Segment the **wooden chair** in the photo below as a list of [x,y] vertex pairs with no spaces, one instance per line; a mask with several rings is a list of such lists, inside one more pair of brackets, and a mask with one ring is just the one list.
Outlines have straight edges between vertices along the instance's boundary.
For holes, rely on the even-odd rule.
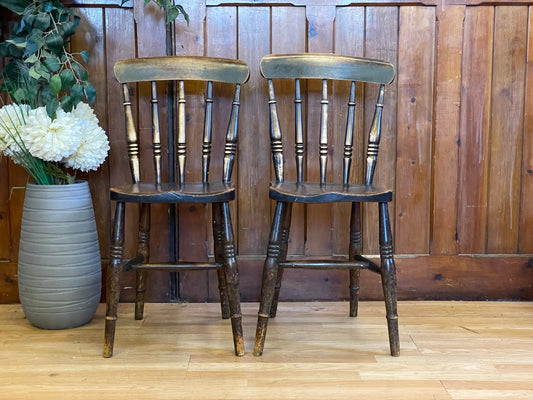
[[[203,57],[170,56],[123,60],[115,63],[114,74],[123,87],[127,150],[133,183],[110,189],[110,199],[116,202],[116,207],[110,251],[110,263],[107,275],[107,305],[105,331],[104,357],[112,357],[118,305],[121,287],[122,272],[133,269],[137,271],[135,319],[142,319],[143,315],[147,270],[183,271],[188,270],[217,269],[223,318],[231,318],[235,354],[241,357],[244,353],[239,292],[239,279],[229,202],[235,199],[235,189],[231,181],[236,154],[241,85],[249,79],[249,67],[242,61]],[[155,203],[198,203],[211,204],[214,242],[214,262],[185,262],[179,261],[166,263],[150,263],[150,238],[151,206]],[[199,81],[205,88],[205,112],[203,132],[187,132],[203,138],[202,145],[198,150],[198,156],[202,158],[201,182],[186,182],[186,157],[189,151],[186,138],[186,86],[191,84],[198,89],[198,82],[189,83],[188,81]],[[175,161],[175,179],[169,182],[163,177],[172,175],[171,171],[165,171],[161,161],[164,147],[161,142],[161,135],[157,93],[158,81],[170,82],[170,87],[177,91],[177,133],[174,138],[176,152]],[[148,82],[151,88],[152,158],[153,167],[141,165],[139,138],[135,126],[130,95],[137,82]],[[232,105],[228,104],[229,125],[225,133],[212,127],[213,101],[213,82],[222,82],[234,90]],[[136,256],[128,261],[123,259],[125,219],[125,207],[127,203],[139,203],[139,226]],[[222,174],[216,179],[210,179],[210,161],[216,161],[212,153],[212,135],[225,134],[225,145],[220,168]],[[153,168],[155,172],[151,179],[144,176],[144,170]],[[173,133],[174,129],[168,129],[169,136]]]
[[[348,269],[350,278],[350,316],[357,316],[360,269],[367,269],[381,275],[386,307],[391,355],[399,356],[399,340],[397,315],[396,276],[393,254],[393,244],[387,204],[392,200],[392,191],[372,186],[378,153],[385,86],[393,80],[395,73],[394,68],[390,63],[376,60],[329,54],[308,54],[268,55],[261,60],[261,73],[268,81],[270,120],[270,134],[275,180],[270,186],[269,196],[276,203],[263,275],[260,306],[253,355],[260,356],[263,351],[269,317],[275,317],[284,268],[301,268],[322,269],[335,268]],[[329,203],[333,202],[351,202],[351,212],[349,254],[347,260],[324,259],[318,260],[287,258],[287,251],[293,203]],[[352,183],[350,179],[354,138],[356,86],[360,82],[378,84],[379,93],[367,141],[366,158],[366,174],[363,183]],[[317,173],[312,174],[307,160],[303,117],[304,101],[307,97],[302,93],[303,81],[310,85],[314,80],[322,83],[319,97],[321,114],[320,121]],[[284,152],[282,136],[273,81],[286,78],[295,79],[295,148]],[[379,237],[381,261],[379,265],[362,256],[361,207],[362,202],[377,203],[379,210]],[[342,182],[326,182],[328,160],[331,152],[328,147],[328,118],[332,115],[346,118],[346,124],[343,149],[337,152],[342,158]],[[333,114],[328,107],[328,82],[337,80],[348,81],[349,97],[345,111]],[[296,181],[286,181],[284,174],[284,159],[290,153],[294,154],[296,165]],[[317,181],[305,180],[305,175],[318,177]],[[306,162],[308,170],[304,170]]]

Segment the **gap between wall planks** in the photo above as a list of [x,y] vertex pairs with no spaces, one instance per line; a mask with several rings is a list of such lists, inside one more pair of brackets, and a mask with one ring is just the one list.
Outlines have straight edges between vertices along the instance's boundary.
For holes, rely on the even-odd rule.
[[[434,295],[482,296],[482,292],[506,298],[531,298],[528,279],[531,261],[513,256],[533,253],[533,203],[527,200],[533,192],[533,151],[530,56],[532,47],[528,2],[433,1],[404,3],[400,1],[347,2],[305,1],[245,1],[227,2],[207,0],[182,2],[193,18],[189,27],[180,20],[176,25],[176,53],[217,55],[244,59],[252,67],[252,79],[244,88],[239,155],[241,166],[236,174],[239,198],[232,209],[239,250],[244,290],[250,297],[258,285],[256,272],[265,251],[272,205],[265,196],[270,175],[266,113],[261,113],[266,93],[256,65],[261,56],[270,52],[327,51],[389,59],[398,67],[397,79],[387,90],[383,137],[376,181],[398,189],[390,211],[395,228],[396,252],[407,255],[431,254],[408,262],[399,258],[400,290],[409,289],[404,295],[423,298],[431,294],[431,285],[444,285]],[[117,59],[141,55],[164,54],[164,28],[158,11],[133,2],[123,9],[117,2],[73,1],[83,18],[73,46],[92,50],[89,72],[98,91],[97,112],[110,137],[111,151],[107,164],[97,172],[88,174],[94,200],[104,265],[107,257],[108,218],[115,212],[107,200],[107,187],[127,181],[129,175],[125,158],[119,87],[113,79],[112,66]],[[16,301],[16,261],[23,191],[14,190],[12,200],[7,202],[11,187],[24,186],[26,178],[18,168],[2,160],[0,188],[0,285],[4,302]],[[293,232],[289,251],[294,254],[344,254],[346,247],[346,209],[333,207],[320,214],[320,220],[314,220],[304,208],[294,210],[295,219],[307,219],[307,229]],[[180,211],[191,221],[205,221],[180,236],[193,235],[195,245],[182,254],[205,256],[210,238],[209,215],[202,217],[203,210],[186,208]],[[191,301],[216,300],[216,286],[211,275],[183,277],[181,289]],[[167,239],[168,221],[165,209],[154,212],[154,257],[164,259],[172,245]],[[342,295],[315,282],[304,270],[298,281],[314,281],[295,295],[304,296],[306,291],[335,299]],[[370,222],[375,210],[365,210],[365,253],[375,254],[377,231]],[[154,288],[168,287],[168,276],[162,273],[149,280],[148,297]],[[470,288],[456,283],[470,267],[474,270]],[[492,258],[475,259],[457,254],[488,253]],[[322,280],[338,282],[339,276],[325,272]],[[130,253],[135,246],[133,234],[126,243]],[[168,293],[162,293],[151,300],[168,301]],[[322,232],[334,240],[324,246]],[[134,280],[130,277],[125,286],[131,287]],[[397,174],[385,173],[395,167]],[[513,277],[518,289],[507,279]],[[448,279],[432,279],[440,274]],[[419,27],[428,34],[417,34]],[[126,230],[134,231],[134,222]],[[370,113],[364,106],[359,112]]]

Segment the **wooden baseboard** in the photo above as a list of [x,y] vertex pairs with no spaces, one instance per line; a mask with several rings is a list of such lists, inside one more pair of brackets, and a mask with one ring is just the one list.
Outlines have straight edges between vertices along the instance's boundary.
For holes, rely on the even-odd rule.
[[[400,256],[396,257],[398,289],[398,299],[403,300],[504,300],[533,301],[533,257],[516,255],[484,255],[476,256],[468,255],[446,256]],[[286,270],[280,297],[282,301],[335,301],[348,299],[347,271]],[[201,271],[196,281],[191,275],[180,287],[181,298],[185,301],[193,302],[218,301],[218,286],[216,273]],[[263,261],[262,257],[239,257],[241,288],[241,299],[246,302],[259,300]],[[0,264],[0,303],[18,303],[17,272],[16,263],[6,262]],[[168,273],[156,272],[148,279],[147,302],[168,302]],[[382,300],[382,294],[379,276],[368,271],[361,271],[361,300]],[[132,301],[134,294],[134,273],[128,273],[125,279],[121,299],[125,301]],[[103,292],[102,301],[106,298]]]
[[[396,256],[398,295],[399,300],[533,300],[533,257],[511,255],[483,256],[460,255],[456,256]],[[281,297],[282,301],[337,300],[344,300],[348,298],[348,280],[346,271],[286,270],[284,276]],[[241,292],[244,301],[257,301],[260,290],[260,282],[262,274],[262,260],[252,260],[244,259],[238,261],[241,274]],[[360,297],[364,300],[377,300],[383,298],[379,276],[368,271],[361,271]]]

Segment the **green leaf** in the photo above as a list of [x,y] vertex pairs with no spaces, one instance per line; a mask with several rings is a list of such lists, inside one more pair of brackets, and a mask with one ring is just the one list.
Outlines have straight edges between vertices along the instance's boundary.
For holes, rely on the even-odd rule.
[[36,54],[31,54],[30,56],[25,59],[24,60],[25,63],[34,63],[38,61],[38,58]]
[[25,39],[21,38],[17,38],[13,39],[9,39],[4,42],[12,45],[20,49],[25,49],[27,45],[27,43]]
[[74,20],[72,21],[67,21],[62,24],[61,25],[61,32],[65,37],[69,37],[73,35],[75,32],[79,24],[79,16],[78,18],[74,18]]
[[[42,63],[50,72],[55,72],[59,70],[61,67],[61,65],[58,59],[54,57],[53,57],[45,59]],[[60,79],[59,76],[58,79]]]
[[43,87],[41,91],[41,99],[44,104],[47,104],[53,101],[53,99],[57,97],[57,92],[55,92],[52,88],[52,84]]
[[50,77],[50,72],[47,67],[40,62],[38,62],[34,64],[35,70],[39,73],[41,77],[47,81],[49,81]]
[[70,95],[72,99],[73,103],[74,106],[78,103],[85,97],[84,90],[83,86],[78,84],[74,84],[70,90]]
[[14,12],[19,15],[21,15],[28,5],[31,4],[31,0],[0,0],[0,6],[2,6]]
[[45,40],[44,33],[42,30],[34,29],[31,33],[30,38],[37,44],[39,49],[43,47],[45,44]]
[[50,50],[56,54],[60,54],[63,50],[64,43],[63,39],[58,33],[54,32],[53,31],[45,40],[46,44]]
[[30,38],[26,43],[26,47],[23,54],[23,57],[28,56],[35,53],[39,50],[39,45],[34,41]]
[[50,1],[46,1],[43,7],[43,11],[49,13],[52,11],[57,9],[57,7]]
[[88,74],[86,70],[82,67],[82,65],[77,62],[72,62],[72,67],[73,71],[80,80],[84,80],[84,81],[88,79]]
[[61,71],[60,76],[63,90],[69,89],[74,83],[75,81],[74,75],[72,71],[68,69],[64,69],[66,70]]
[[57,110],[59,107],[59,99],[55,98],[54,98],[46,104],[46,110],[48,115],[52,118],[54,118]]
[[28,31],[33,27],[34,22],[36,18],[36,15],[33,8],[28,8],[23,12],[22,17],[22,21]]
[[22,56],[24,52],[25,44],[24,42],[24,46],[18,47],[16,45],[9,41],[4,41],[6,42],[0,43],[0,56],[11,57],[22,57]]
[[71,110],[73,106],[72,103],[72,98],[69,96],[71,95],[65,95],[60,99],[61,108],[66,111],[70,111]]
[[68,184],[73,184],[75,180],[74,177],[68,174],[59,167],[53,163],[49,162],[46,165],[45,170],[46,172],[54,177],[60,182],[65,182]]
[[96,91],[92,84],[88,82],[85,82],[85,92],[87,99],[91,105],[94,105],[96,95]]
[[83,51],[82,50],[80,54],[82,58],[85,62],[86,63],[88,63],[90,54],[90,52],[86,50]]
[[24,98],[25,100],[26,95],[25,91],[21,88],[18,88],[12,95],[14,102],[19,103],[24,103]]
[[56,94],[61,90],[62,84],[60,76],[58,74],[54,74],[56,75],[53,75],[49,82],[49,85],[52,91]]
[[36,16],[33,26],[35,28],[44,31],[50,27],[51,23],[51,19],[49,14],[43,13],[41,13]]
[[29,72],[28,72],[31,77],[35,79],[40,79],[41,76],[36,68],[36,65],[33,65],[29,70]]

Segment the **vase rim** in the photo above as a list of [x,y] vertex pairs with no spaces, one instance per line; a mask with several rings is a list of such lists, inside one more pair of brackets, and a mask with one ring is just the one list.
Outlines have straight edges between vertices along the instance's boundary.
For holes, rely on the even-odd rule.
[[55,187],[59,186],[63,187],[67,187],[80,184],[88,184],[88,181],[84,180],[75,180],[74,183],[68,184],[39,184],[32,182],[28,182],[27,185],[28,186],[32,185],[30,186],[47,187]]

